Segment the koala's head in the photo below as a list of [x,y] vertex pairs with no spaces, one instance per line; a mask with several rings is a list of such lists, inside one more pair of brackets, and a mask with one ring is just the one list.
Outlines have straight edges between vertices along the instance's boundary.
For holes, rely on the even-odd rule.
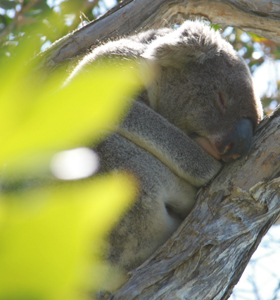
[[216,158],[226,161],[232,160],[248,153],[253,133],[263,116],[262,107],[259,99],[255,94],[252,80],[249,69],[243,60],[235,51],[230,44],[223,39],[219,34],[202,23],[187,21],[180,28],[169,34],[159,38],[151,44],[143,56],[157,64],[160,70],[157,79],[148,89],[151,107],[157,111],[199,143],[204,149]]

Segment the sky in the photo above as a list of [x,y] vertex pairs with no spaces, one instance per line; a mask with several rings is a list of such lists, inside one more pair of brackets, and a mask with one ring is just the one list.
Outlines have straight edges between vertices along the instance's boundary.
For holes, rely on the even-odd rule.
[[[279,290],[280,267],[280,242],[279,238],[280,234],[280,225],[274,225],[269,231],[263,239],[259,247],[253,255],[249,264],[245,270],[239,282],[234,289],[234,294],[228,299],[233,300],[280,300],[280,290],[276,291],[278,287]],[[276,294],[276,298],[272,298],[275,296]]]

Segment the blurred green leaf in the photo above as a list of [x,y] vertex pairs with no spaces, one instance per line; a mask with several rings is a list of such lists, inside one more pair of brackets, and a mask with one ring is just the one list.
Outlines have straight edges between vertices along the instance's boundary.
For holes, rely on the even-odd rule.
[[[101,134],[101,130],[112,128],[123,116],[123,112],[131,103],[131,96],[140,85],[140,81],[136,70],[130,63],[121,67],[116,66],[95,68],[88,76],[78,77],[73,83],[58,91],[56,89],[61,80],[61,76],[56,76],[43,86],[36,87],[36,82],[24,81],[25,69],[14,70],[12,74],[7,71],[10,80],[5,82],[4,86],[0,91],[0,144],[0,165],[16,160],[21,161],[38,153],[42,154],[78,146],[82,142],[96,140]],[[16,88],[14,82],[20,83]]]
[[[1,59],[0,120],[0,165],[4,166],[8,161],[7,170],[11,178],[7,178],[7,172],[2,170],[1,186],[23,182],[22,188],[13,190],[9,193],[1,192],[0,201],[0,300],[37,300],[82,299],[81,292],[95,290],[101,286],[104,270],[110,268],[101,262],[100,255],[104,247],[104,240],[112,227],[131,204],[131,200],[136,190],[136,184],[131,178],[120,174],[98,179],[54,186],[42,178],[42,188],[23,187],[30,177],[30,170],[35,165],[41,166],[45,157],[57,151],[99,141],[105,137],[104,131],[112,129],[121,119],[131,104],[133,95],[140,86],[139,65],[121,63],[121,67],[105,65],[98,67],[94,66],[92,71],[85,76],[79,76],[70,84],[61,89],[61,83],[66,74],[56,74],[44,82],[31,76],[34,65],[25,63],[32,58],[32,47],[34,39],[27,35],[14,53],[13,59],[9,60]],[[41,180],[36,173],[35,178],[36,183]],[[25,172],[23,177],[21,170]]]
[[217,24],[211,24],[211,28],[212,28],[216,31],[220,31],[221,30],[221,26],[220,26]]
[[[41,167],[45,157],[60,150],[98,142],[105,137],[104,132],[113,128],[121,119],[131,104],[133,95],[141,84],[138,73],[139,65],[121,63],[121,68],[107,65],[96,67],[85,76],[78,77],[68,86],[60,88],[66,74],[56,74],[42,83],[38,73],[38,79],[31,76],[34,69],[34,52],[41,44],[41,37],[46,36],[45,41],[50,35],[50,29],[54,37],[64,19],[55,14],[47,17],[51,26],[36,26],[36,31],[26,31],[36,19],[22,16],[20,25],[15,19],[13,32],[2,39],[3,51],[12,55],[8,60],[6,56],[0,57],[1,70],[0,75],[1,86],[0,93],[0,167],[1,171],[0,222],[0,300],[39,300],[84,299],[84,294],[92,290],[96,291],[101,285],[107,268],[112,274],[112,268],[101,261],[105,245],[104,239],[112,228],[129,207],[136,192],[136,184],[132,178],[121,174],[86,180],[78,182],[51,184],[45,177],[41,178],[39,174],[30,172],[34,165]],[[24,1],[22,7],[30,4],[27,14],[42,16],[40,4],[46,1],[33,2]],[[19,40],[19,45],[10,45]],[[9,18],[5,18],[6,24],[10,22]],[[110,279],[106,273],[106,283]],[[13,188],[4,189],[5,185]],[[57,22],[49,21],[57,18]],[[24,177],[20,171],[24,169]]]
[[263,37],[253,33],[247,32],[247,34],[251,37],[254,42],[259,43],[266,41],[267,39]]
[[98,288],[102,275],[99,271],[98,256],[102,243],[102,239],[131,204],[131,200],[135,191],[135,184],[132,179],[125,175],[111,175],[91,181],[75,184],[44,189],[39,189],[19,194],[2,194],[0,206],[0,238],[1,242],[0,251],[0,299],[7,300],[31,299],[58,300],[65,299],[69,300],[82,298],[80,292],[90,288],[84,284],[90,282],[92,290]]

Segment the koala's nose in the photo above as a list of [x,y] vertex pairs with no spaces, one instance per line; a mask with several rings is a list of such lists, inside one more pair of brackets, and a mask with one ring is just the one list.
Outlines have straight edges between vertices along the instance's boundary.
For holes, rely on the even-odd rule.
[[251,145],[253,134],[253,125],[249,119],[241,119],[237,124],[227,135],[223,137],[223,139],[219,141],[219,145],[217,145],[218,152],[222,153],[221,158],[226,162],[233,160],[245,155],[249,152]]

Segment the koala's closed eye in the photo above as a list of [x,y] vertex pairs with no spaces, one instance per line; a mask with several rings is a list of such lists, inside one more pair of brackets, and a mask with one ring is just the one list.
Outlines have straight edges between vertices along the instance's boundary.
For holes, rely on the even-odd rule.
[[217,94],[217,105],[219,109],[223,112],[225,111],[227,107],[226,97],[220,90]]

